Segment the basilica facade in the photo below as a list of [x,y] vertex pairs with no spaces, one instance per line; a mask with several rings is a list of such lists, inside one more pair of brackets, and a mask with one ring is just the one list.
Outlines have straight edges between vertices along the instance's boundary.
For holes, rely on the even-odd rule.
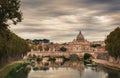
[[90,46],[90,42],[86,40],[81,32],[82,31],[80,31],[76,38],[77,39],[75,39],[71,42],[68,43],[68,50],[74,52],[91,52],[92,48]]

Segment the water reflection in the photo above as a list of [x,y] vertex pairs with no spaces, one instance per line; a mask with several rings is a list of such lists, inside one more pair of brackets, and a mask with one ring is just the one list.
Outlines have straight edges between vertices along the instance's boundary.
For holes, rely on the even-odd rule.
[[[82,62],[66,62],[63,64],[62,65],[57,63],[50,63],[47,65],[46,66],[41,64],[40,62],[37,66],[38,68],[38,70],[31,70],[28,76],[28,78],[62,78],[60,77],[65,78],[120,78],[120,72],[118,71],[108,69],[103,67],[99,65],[95,66],[89,65],[83,65],[85,64],[81,61]],[[42,70],[41,68],[42,66]]]

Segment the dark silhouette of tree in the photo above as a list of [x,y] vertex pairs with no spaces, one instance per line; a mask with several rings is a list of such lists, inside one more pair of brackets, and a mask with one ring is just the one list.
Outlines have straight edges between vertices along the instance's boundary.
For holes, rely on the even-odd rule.
[[10,25],[8,24],[10,20],[13,24],[17,24],[17,22],[21,22],[22,18],[22,14],[20,10],[19,11],[20,5],[20,0],[0,0],[0,29],[8,29],[6,28]]
[[102,45],[100,44],[92,44],[91,47],[96,48],[96,47],[100,47]]
[[84,60],[91,59],[89,58],[93,56],[92,55],[88,53],[85,53],[84,56]]
[[9,27],[9,22],[12,22],[12,24],[18,24],[16,23],[21,22],[22,18],[22,14],[19,9],[20,7],[20,0],[0,0],[0,65],[11,61],[17,60],[22,58],[22,56],[26,54],[28,50],[29,51],[30,50],[26,41],[26,40],[23,39],[18,36],[9,30],[8,25]]
[[106,47],[105,47],[108,52],[111,56],[116,58],[120,57],[120,28],[118,27],[108,35],[105,41],[106,45]]

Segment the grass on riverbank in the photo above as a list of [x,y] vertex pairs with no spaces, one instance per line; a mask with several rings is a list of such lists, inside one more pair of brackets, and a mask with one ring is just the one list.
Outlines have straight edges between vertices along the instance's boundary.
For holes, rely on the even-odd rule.
[[17,61],[13,62],[5,66],[1,69],[0,70],[0,78],[5,78],[5,77],[11,70],[11,69],[15,68],[22,63],[24,62],[22,61]]

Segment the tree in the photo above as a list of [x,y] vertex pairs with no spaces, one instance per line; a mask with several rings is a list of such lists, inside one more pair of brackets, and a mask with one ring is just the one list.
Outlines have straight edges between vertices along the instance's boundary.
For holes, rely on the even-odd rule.
[[22,58],[22,56],[23,56],[31,49],[28,46],[27,42],[23,39],[18,36],[10,31],[8,27],[10,22],[12,24],[18,24],[16,23],[21,22],[22,18],[22,14],[20,10],[19,11],[20,5],[20,0],[0,0],[0,65],[6,63],[7,63],[11,61],[17,60]]
[[16,59],[22,58],[23,54],[24,56],[29,50],[30,52],[30,49],[26,41],[26,40],[23,39],[19,37],[13,33],[9,31],[9,35],[10,35],[8,39],[5,39],[5,38],[1,36],[1,33],[0,36],[0,55],[1,55],[0,59],[0,63],[2,63],[13,60],[18,60]]
[[47,39],[43,39],[44,44],[45,43],[49,43],[51,41]]
[[90,59],[91,56],[92,58],[92,55],[88,53],[85,53],[84,56],[84,60],[86,60]]
[[106,46],[105,47],[109,54],[111,56],[117,59],[119,56],[120,58],[120,28],[118,27],[108,35],[105,41]]
[[17,24],[17,22],[21,22],[22,18],[22,14],[20,10],[19,11],[20,5],[20,0],[0,0],[0,29],[8,29],[6,28],[10,25],[8,24],[10,20],[13,24]]
[[100,44],[92,44],[91,47],[96,48],[96,47],[100,47],[102,45]]

